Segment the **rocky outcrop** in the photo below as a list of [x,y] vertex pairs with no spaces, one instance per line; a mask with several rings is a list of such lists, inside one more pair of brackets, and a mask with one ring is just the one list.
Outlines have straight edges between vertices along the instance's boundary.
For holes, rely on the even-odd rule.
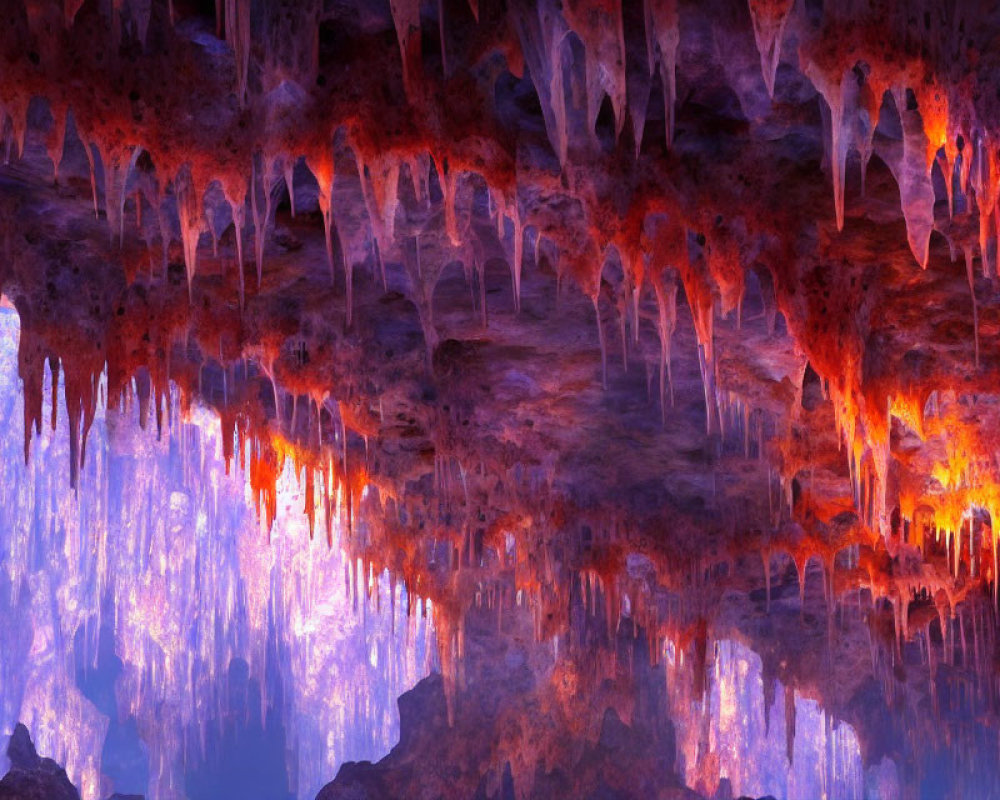
[[662,706],[663,670],[642,663],[649,651],[625,629],[618,644],[639,661],[632,674],[575,671],[568,660],[544,655],[537,646],[511,643],[519,637],[499,639],[484,624],[487,615],[474,615],[469,627],[464,673],[467,681],[449,700],[442,675],[432,674],[399,698],[400,736],[398,745],[379,763],[355,762],[344,764],[334,780],[320,792],[316,800],[374,800],[391,797],[509,800],[516,798],[655,798],[659,800],[699,800],[701,795],[680,786],[675,773],[673,733]]
[[23,724],[17,723],[8,744],[7,754],[10,761],[10,769],[0,782],[0,800],[80,800],[80,793],[70,782],[64,769],[51,759],[39,757],[27,729]]

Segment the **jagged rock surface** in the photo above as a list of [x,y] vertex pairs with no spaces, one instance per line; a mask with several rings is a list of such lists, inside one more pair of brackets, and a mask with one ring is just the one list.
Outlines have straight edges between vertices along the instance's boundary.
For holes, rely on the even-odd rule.
[[7,755],[10,761],[10,769],[0,781],[0,797],[4,800],[80,800],[80,794],[70,782],[64,769],[51,759],[40,757],[35,750],[27,728],[19,723],[15,727],[8,744]]
[[[480,607],[528,607],[535,644],[572,637],[569,596],[584,592],[611,630],[626,616],[644,632],[654,665],[671,649],[695,664],[690,703],[698,703],[715,640],[746,640],[760,655],[765,693],[776,678],[853,726],[867,770],[891,759],[910,795],[942,785],[965,797],[992,796],[998,731],[996,610],[1000,497],[1000,302],[996,282],[999,183],[996,11],[969,3],[602,2],[340,3],[45,2],[5,5],[0,86],[6,164],[0,172],[1,288],[22,319],[18,369],[24,385],[25,458],[42,427],[45,374],[62,371],[68,436],[67,480],[77,485],[97,408],[138,406],[143,424],[170,421],[173,385],[186,405],[198,399],[218,411],[226,461],[244,469],[265,528],[279,515],[276,485],[288,462],[301,478],[310,528],[347,529],[354,600],[377,567],[434,601],[446,701],[461,710],[466,617]],[[717,789],[719,753],[708,746],[685,765],[685,781]],[[520,783],[535,774],[527,748]]]

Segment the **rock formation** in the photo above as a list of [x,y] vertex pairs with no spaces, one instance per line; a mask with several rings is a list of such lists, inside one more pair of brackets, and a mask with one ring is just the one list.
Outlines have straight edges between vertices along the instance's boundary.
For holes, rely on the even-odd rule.
[[[809,796],[799,753],[806,716],[822,743],[822,786],[838,795],[995,797],[998,734],[997,611],[1000,424],[1000,160],[996,10],[967,2],[731,0],[439,0],[435,3],[310,0],[22,0],[1,10],[0,290],[21,319],[16,371],[22,383],[24,463],[64,431],[65,475],[45,475],[8,499],[35,519],[1,563],[12,609],[46,546],[90,540],[56,537],[70,498],[95,497],[94,538],[131,514],[103,503],[111,473],[91,434],[109,419],[131,419],[181,450],[178,482],[215,526],[239,502],[220,472],[244,479],[265,540],[292,516],[279,487],[292,474],[306,530],[338,553],[282,573],[309,583],[282,596],[318,598],[334,567],[354,608],[411,619],[432,607],[438,672],[402,702],[402,741],[380,766],[347,766],[321,797],[376,796],[418,784],[428,796],[601,796],[767,793]],[[78,634],[95,654],[102,621],[121,619],[156,582],[143,558],[97,559],[83,600],[52,590],[60,651],[69,665]],[[198,640],[252,663],[247,684],[295,671],[269,650],[281,612],[266,610],[276,581],[260,566],[255,597],[236,576],[219,620],[256,617],[254,656],[199,626]],[[177,677],[187,623],[155,628],[134,650]],[[224,470],[178,429],[208,408]],[[729,742],[756,743],[779,767],[766,780],[741,770]],[[73,763],[86,800],[98,797],[95,755]],[[764,715],[756,740],[731,712],[737,695]],[[199,748],[178,732],[164,764]],[[184,795],[175,778],[162,778],[153,799]],[[172,686],[193,709],[191,668]],[[176,718],[207,731],[205,718],[186,710]],[[186,578],[211,564],[192,554]],[[769,737],[780,708],[781,741]]]

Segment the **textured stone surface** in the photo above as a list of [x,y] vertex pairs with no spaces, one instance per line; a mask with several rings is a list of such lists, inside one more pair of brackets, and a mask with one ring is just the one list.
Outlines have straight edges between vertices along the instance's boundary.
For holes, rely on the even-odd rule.
[[[603,790],[579,759],[613,762],[614,720],[549,679],[612,661],[620,622],[641,631],[654,667],[671,651],[690,665],[691,703],[700,702],[718,639],[740,640],[759,653],[765,697],[776,679],[854,727],[866,769],[891,759],[906,792],[989,797],[996,780],[996,635],[1000,295],[997,291],[997,12],[974,3],[598,2],[250,2],[31,2],[3,7],[1,97],[8,162],[0,172],[0,287],[21,316],[26,446],[40,418],[46,362],[64,372],[71,441],[68,472],[75,483],[105,368],[109,406],[136,401],[149,425],[163,425],[170,382],[217,410],[231,460],[247,470],[262,518],[276,516],[276,479],[289,459],[301,470],[310,522],[349,530],[355,597],[371,567],[385,568],[436,606],[443,692],[455,726],[426,744],[404,742],[385,768],[345,767],[340,785],[361,792],[367,781],[403,781],[405,752],[426,752],[428,797],[456,779],[496,797],[508,761],[515,792],[540,791],[551,772]],[[501,621],[515,609],[527,617],[524,649],[540,688],[485,691],[485,702],[510,707],[510,727],[473,735],[477,674],[490,660],[468,654],[470,615],[493,614],[499,649],[514,635]],[[547,741],[566,740],[540,772],[529,698],[554,704]],[[721,786],[718,752],[706,745],[689,771],[705,789]],[[546,672],[532,661],[555,642],[562,648]],[[645,765],[628,773],[638,782],[677,765]],[[572,616],[578,597],[599,633]]]

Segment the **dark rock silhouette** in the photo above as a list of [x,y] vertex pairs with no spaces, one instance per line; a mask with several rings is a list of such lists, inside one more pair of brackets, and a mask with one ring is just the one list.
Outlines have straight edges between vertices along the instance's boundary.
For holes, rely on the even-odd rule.
[[64,769],[51,759],[40,757],[37,753],[27,728],[19,722],[13,732],[6,751],[11,763],[10,769],[0,782],[0,800],[80,800],[80,793],[70,782]]

